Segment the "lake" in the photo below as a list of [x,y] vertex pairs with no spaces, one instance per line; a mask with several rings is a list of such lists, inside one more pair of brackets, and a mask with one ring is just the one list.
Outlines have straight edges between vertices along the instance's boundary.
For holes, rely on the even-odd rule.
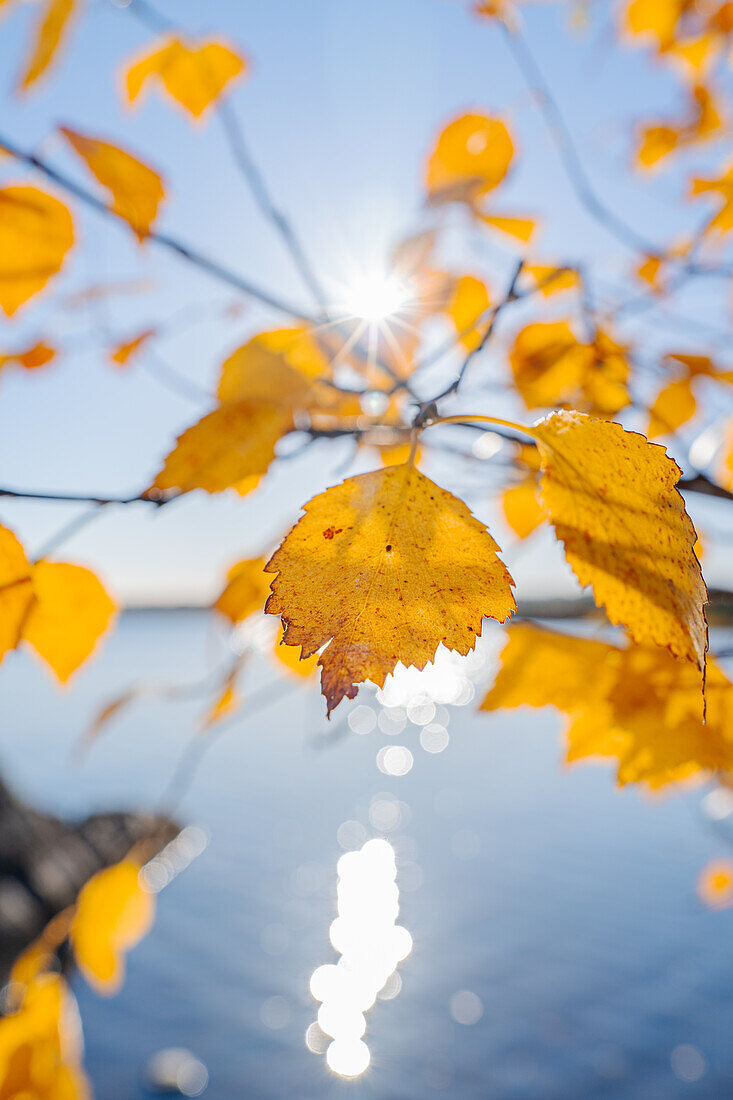
[[[721,1098],[733,1094],[733,910],[709,911],[696,899],[696,878],[706,862],[731,851],[701,809],[701,789],[654,798],[634,789],[617,790],[609,766],[563,766],[560,716],[547,710],[476,714],[501,633],[495,629],[466,668],[446,660],[431,681],[403,676],[379,700],[372,689],[362,690],[350,723],[337,711],[329,724],[315,688],[258,655],[242,674],[245,702],[240,714],[213,736],[177,807],[178,818],[208,840],[204,850],[159,893],[155,928],[129,956],[126,983],[118,995],[103,999],[75,979],[86,1042],[86,1063],[98,1100],[139,1100],[151,1096],[144,1073],[150,1057],[165,1047],[187,1048],[208,1067],[207,1100],[281,1100],[483,1098],[518,1100]],[[101,706],[132,682],[196,684],[223,654],[223,640],[203,611],[146,611],[125,613],[111,639],[68,691],[59,691],[31,656],[11,655],[0,669],[4,719],[0,748],[4,776],[17,792],[45,811],[77,817],[99,809],[158,807],[209,699],[141,699],[113,720],[81,763],[71,749]],[[331,1070],[309,982],[331,981],[339,955],[328,938],[337,908],[339,874],[340,936],[353,963],[366,937],[388,973],[405,953],[384,993],[365,1013],[369,1069],[349,1081]],[[373,997],[359,989],[353,998],[353,1035],[344,1035],[332,1063],[360,1066],[359,1014]]]

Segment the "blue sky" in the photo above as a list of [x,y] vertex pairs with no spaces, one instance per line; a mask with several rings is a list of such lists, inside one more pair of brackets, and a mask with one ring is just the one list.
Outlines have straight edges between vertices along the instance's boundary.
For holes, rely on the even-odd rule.
[[[472,107],[507,119],[519,146],[516,168],[497,196],[497,209],[539,215],[544,226],[535,251],[540,257],[598,263],[603,287],[625,279],[634,258],[580,209],[544,126],[496,29],[470,15],[470,4],[451,0],[270,0],[262,2],[157,0],[160,11],[194,34],[225,36],[245,53],[252,67],[231,97],[234,107],[276,201],[290,214],[324,280],[339,279],[348,265],[368,266],[388,255],[390,244],[424,223],[420,174],[426,151],[441,125]],[[282,318],[249,302],[236,318],[220,314],[238,295],[149,245],[139,248],[128,230],[74,206],[78,243],[62,275],[13,322],[0,322],[1,351],[36,336],[59,342],[68,352],[44,372],[5,371],[0,379],[0,483],[14,487],[109,494],[134,493],[148,485],[175,436],[211,406],[167,391],[138,364],[118,373],[107,362],[105,329],[121,339],[174,317],[208,318],[173,330],[155,344],[160,357],[198,386],[213,392],[221,360],[255,331],[283,324]],[[197,127],[154,92],[133,112],[123,106],[118,83],[123,62],[153,42],[154,34],[109,0],[86,3],[51,77],[23,99],[11,93],[28,45],[37,3],[12,5],[0,24],[1,131],[26,148],[37,147],[56,164],[86,183],[83,168],[52,134],[59,122],[117,142],[164,173],[169,193],[158,224],[284,297],[309,305],[278,238],[257,212],[213,118]],[[640,116],[679,115],[684,109],[679,82],[643,51],[609,44],[617,10],[604,5],[586,30],[574,29],[568,5],[523,5],[527,37],[579,145],[594,183],[607,202],[645,233],[665,243],[698,223],[703,211],[680,205],[690,170],[713,173],[725,158],[722,143],[682,157],[672,169],[646,180],[630,172],[632,126]],[[268,547],[313,493],[342,477],[346,447],[323,445],[272,472],[257,493],[247,497],[193,495],[158,512],[143,505],[109,510],[65,545],[62,557],[93,565],[124,600],[208,599],[230,561]],[[457,226],[447,234],[446,262],[483,275],[500,290],[513,254],[491,237],[471,239]],[[76,511],[70,506],[0,501],[0,519],[17,530],[32,552]],[[563,576],[549,543],[519,549],[514,573],[536,592]],[[113,280],[145,280],[146,292],[116,296],[100,307],[69,310],[67,297],[89,285]],[[689,332],[647,317],[629,326],[627,334],[642,333],[647,351],[692,348]],[[514,549],[491,504],[491,479],[483,492],[470,478],[470,504],[483,519],[491,519],[511,565]],[[705,287],[687,294],[683,308],[699,320],[723,323],[722,301]],[[424,467],[441,484],[465,492],[466,472],[445,462]],[[721,529],[726,519],[705,501],[697,511],[703,531]],[[8,160],[0,162],[0,182],[33,178]],[[499,379],[504,371],[500,346],[481,369]],[[708,568],[723,581],[724,562],[713,546]]]

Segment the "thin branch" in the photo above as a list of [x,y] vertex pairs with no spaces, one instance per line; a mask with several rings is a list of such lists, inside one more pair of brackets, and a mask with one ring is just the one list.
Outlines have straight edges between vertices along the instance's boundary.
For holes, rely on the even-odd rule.
[[[236,272],[177,238],[151,229],[146,235],[146,239],[221,282],[275,310],[314,325],[320,323],[318,318],[253,283]],[[129,222],[85,188],[32,152],[24,150],[4,136],[0,135],[0,147],[18,160],[39,171],[55,184],[96,212],[115,221],[121,221],[129,227]]]
[[654,242],[649,241],[623,220],[597,196],[587,175],[573,138],[556,101],[525,39],[517,28],[511,28],[501,21],[500,26],[510,51],[527,85],[541,112],[578,199],[591,216],[609,232],[633,250],[649,255],[663,256],[666,250]]

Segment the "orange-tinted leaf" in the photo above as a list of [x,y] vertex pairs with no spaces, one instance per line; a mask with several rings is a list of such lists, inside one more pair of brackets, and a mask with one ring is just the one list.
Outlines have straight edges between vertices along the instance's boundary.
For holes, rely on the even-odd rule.
[[157,215],[159,205],[165,194],[161,177],[152,169],[117,146],[96,138],[83,135],[66,127],[60,127],[60,131],[87,166],[99,183],[108,190],[112,198],[111,210],[129,223],[140,239],[145,237]]
[[228,46],[219,41],[209,41],[198,44],[187,43],[176,37],[168,37],[132,64],[126,71],[125,80],[127,99],[131,103],[137,99],[146,83],[152,81],[161,83],[168,95],[195,118],[201,118],[230,83],[247,70],[245,60]]
[[21,639],[23,628],[33,596],[33,587],[31,579],[31,567],[21,543],[9,529],[0,526],[0,661],[7,652],[16,648]]
[[542,264],[524,264],[524,271],[531,275],[537,288],[543,296],[548,297],[565,290],[575,288],[580,284],[577,270],[560,268],[554,265]]
[[27,89],[44,74],[55,59],[62,44],[72,18],[77,7],[77,0],[45,0],[44,9],[37,27],[34,46],[20,83],[21,88]]
[[12,185],[0,188],[0,308],[8,315],[12,315],[26,302],[45,287],[48,282],[61,268],[67,253],[74,241],[73,223],[68,209],[57,199],[35,187],[24,185]]
[[306,408],[317,400],[316,380],[330,374],[330,366],[319,346],[305,326],[261,332],[236,350],[223,362],[217,393],[221,403],[243,401],[269,401],[292,409]]
[[731,166],[718,178],[711,179],[695,178],[692,181],[691,195],[694,197],[702,194],[718,196],[718,209],[707,227],[707,232],[714,231],[721,234],[727,234],[733,227],[733,166]]
[[582,585],[590,585],[597,603],[604,606],[612,623],[624,625],[637,643],[653,642],[704,670],[707,647],[707,628],[704,611],[708,594],[693,550],[696,534],[676,485],[682,472],[664,449],[612,422],[597,420],[572,411],[551,414],[531,430],[538,444],[542,466],[541,498],[558,537],[564,543],[566,557]]
[[44,366],[54,359],[56,354],[55,350],[43,342],[38,342],[22,350],[10,353],[0,354],[0,369],[7,365],[15,364],[29,370],[33,370]]
[[25,988],[19,1008],[0,1019],[0,1083],[3,1099],[14,1100],[90,1100],[91,1092],[81,1066],[82,1052],[78,1024],[75,1028],[75,1003],[62,977],[57,974],[40,974]]
[[130,358],[134,356],[155,333],[155,329],[147,329],[134,337],[116,346],[111,352],[110,357],[113,363],[119,366],[125,366]]
[[100,993],[109,995],[120,989],[124,976],[124,955],[147,934],[153,924],[155,909],[154,897],[140,885],[140,865],[134,859],[127,859],[94,875],[81,890],[70,934],[75,958],[81,972],[89,983]]
[[345,697],[354,698],[358,684],[368,679],[380,687],[399,662],[424,668],[441,644],[464,655],[473,648],[484,616],[505,620],[514,610],[511,578],[497,555],[498,548],[484,526],[475,519],[463,503],[407,464],[353,477],[317,496],[305,506],[304,514],[269,561],[266,570],[276,575],[265,611],[282,616],[286,645],[301,646],[304,658],[320,651],[321,685],[330,711]]

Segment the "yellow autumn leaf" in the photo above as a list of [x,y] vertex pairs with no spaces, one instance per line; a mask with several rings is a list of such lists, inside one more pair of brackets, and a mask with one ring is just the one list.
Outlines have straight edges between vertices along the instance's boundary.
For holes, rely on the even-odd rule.
[[217,493],[230,488],[243,495],[253,490],[265,474],[275,454],[275,447],[279,439],[293,429],[292,412],[286,407],[266,401],[237,401],[217,407],[178,437],[175,445],[147,493],[153,498],[171,491],[187,492],[197,488]]
[[67,253],[74,241],[74,228],[69,210],[57,199],[35,187],[24,185],[11,185],[0,188],[0,307],[8,316],[12,315],[26,302],[45,287],[48,282],[61,268]]
[[566,558],[582,585],[590,585],[597,603],[604,606],[612,623],[624,625],[635,640],[667,647],[675,656],[692,662],[702,671],[708,642],[704,608],[708,595],[693,548],[697,536],[676,486],[682,472],[662,448],[612,422],[594,419],[579,413],[565,411],[551,414],[531,429],[539,449],[542,469],[541,499],[559,539],[564,543]]
[[689,378],[684,378],[670,383],[660,390],[649,410],[650,416],[646,435],[651,438],[672,434],[695,415],[696,407],[696,400],[692,391]]
[[498,548],[484,526],[472,516],[466,505],[407,464],[352,477],[312,499],[304,508],[304,514],[269,561],[265,569],[276,574],[265,611],[282,617],[286,645],[300,646],[306,659],[320,650],[321,688],[330,711],[345,697],[354,698],[359,684],[368,679],[380,687],[399,662],[422,669],[433,659],[439,644],[465,655],[473,648],[484,616],[504,621],[515,608],[510,576],[497,555]]
[[111,361],[118,366],[125,366],[130,359],[134,356],[155,333],[155,329],[146,329],[138,334],[134,337],[117,345],[111,350],[110,355]]
[[520,539],[528,537],[540,524],[546,517],[539,499],[539,487],[535,477],[530,476],[504,490],[501,497],[501,503],[505,518],[509,526]]
[[24,991],[20,1007],[0,1018],[0,1095],[5,1100],[91,1100],[91,1090],[81,1067],[82,1052],[75,1023],[75,1004],[63,978],[57,974],[42,974],[32,980]]
[[662,261],[660,257],[654,256],[649,256],[636,268],[636,273],[637,277],[651,287],[655,291],[660,293],[663,288],[660,280],[662,265]]
[[318,655],[314,653],[309,657],[305,658],[301,657],[301,647],[283,643],[283,631],[282,626],[278,631],[272,652],[280,664],[290,671],[305,679],[309,678],[318,669]]
[[690,195],[694,197],[701,195],[712,195],[717,197],[718,203],[718,209],[707,226],[706,232],[714,231],[722,235],[728,233],[733,227],[733,164],[721,176],[713,179],[693,178]]
[[524,265],[523,270],[533,278],[535,286],[543,296],[548,297],[566,290],[575,288],[579,286],[579,279],[578,272],[573,269],[563,269],[555,265],[531,263]]
[[209,41],[196,44],[186,42],[176,37],[166,37],[132,64],[125,73],[125,86],[128,103],[134,102],[148,82],[160,82],[168,95],[195,118],[201,118],[231,82],[246,71],[246,61],[227,45],[218,41]]
[[86,165],[91,173],[110,194],[112,198],[111,210],[121,218],[127,221],[141,240],[146,236],[157,214],[159,205],[165,194],[162,180],[158,173],[119,147],[94,137],[83,135],[62,125],[59,130]]
[[487,711],[524,706],[539,708],[550,706],[569,714],[579,711],[605,698],[615,678],[610,662],[616,647],[601,642],[553,631],[527,623],[515,623],[507,631],[507,641],[501,654],[499,670],[493,685],[480,705],[480,710]]
[[473,327],[478,320],[483,317],[491,304],[491,300],[487,286],[482,280],[470,275],[464,275],[456,279],[452,295],[446,307],[446,312],[452,320],[461,343],[468,350],[473,350],[481,341],[482,333]]
[[528,624],[511,626],[495,682],[480,706],[487,712],[503,708],[553,706],[566,715],[567,763],[603,758],[616,760],[618,784],[642,783],[653,789],[692,778],[733,772],[733,685],[712,660],[708,664],[708,710],[706,723],[701,715],[699,675],[691,664],[681,664],[664,649],[646,645],[621,647],[579,637],[566,635]]
[[536,221],[531,218],[507,215],[490,214],[479,210],[474,210],[474,216],[484,224],[508,235],[524,243],[530,243],[537,227]]
[[34,598],[26,617],[23,629],[23,637],[49,666],[61,682],[66,682],[94,650],[101,636],[110,626],[116,611],[115,605],[94,573],[83,567],[74,564],[39,561],[32,570]]
[[39,22],[36,28],[34,46],[21,79],[20,87],[25,90],[38,80],[48,69],[55,59],[66,35],[72,18],[77,8],[78,0],[45,0],[44,8]]
[[109,995],[120,989],[124,976],[125,954],[147,934],[152,926],[155,912],[154,896],[140,884],[140,864],[129,858],[94,875],[81,890],[77,902],[77,907],[70,931],[70,937],[76,961],[83,976],[100,994]]
[[560,405],[569,405],[585,412],[611,417],[630,402],[626,385],[628,369],[624,348],[611,339],[605,331],[597,329],[593,343],[581,343],[567,321],[530,323],[518,333],[509,354],[509,361],[517,390],[528,408],[544,408]]
[[329,363],[306,327],[295,327],[259,333],[235,351],[223,362],[217,393],[221,403],[244,401],[267,401],[291,408],[308,408],[317,398],[316,380],[329,375]]
[[234,624],[241,622],[255,612],[263,612],[266,599],[269,594],[271,578],[265,572],[265,557],[241,560],[228,570],[226,585],[213,607]]
[[684,0],[631,0],[625,12],[626,29],[631,35],[647,37],[661,50],[668,48],[674,42],[677,26],[684,9]]
[[203,717],[201,725],[202,730],[207,730],[224,718],[230,715],[237,710],[241,703],[241,699],[236,684],[236,668],[225,680],[213,701]]
[[502,121],[481,114],[469,113],[456,118],[443,129],[427,160],[425,178],[429,199],[433,203],[460,201],[473,203],[496,188],[506,175],[514,155],[514,146],[508,130]]
[[33,587],[31,579],[31,568],[22,545],[12,531],[4,527],[0,527],[0,661],[7,652],[16,648],[20,641],[31,601],[33,597]]

